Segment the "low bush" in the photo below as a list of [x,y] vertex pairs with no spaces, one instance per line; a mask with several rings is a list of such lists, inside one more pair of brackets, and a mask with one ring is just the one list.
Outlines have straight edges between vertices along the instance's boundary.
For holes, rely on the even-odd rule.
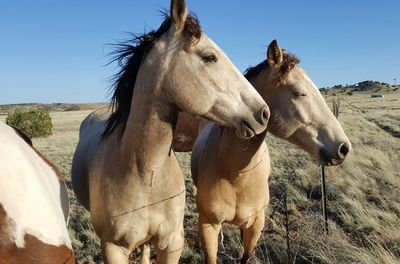
[[53,127],[52,120],[48,112],[42,111],[30,111],[26,112],[17,112],[8,114],[6,120],[6,124],[10,125],[20,129],[30,137],[44,137],[48,136],[52,134],[52,129]]

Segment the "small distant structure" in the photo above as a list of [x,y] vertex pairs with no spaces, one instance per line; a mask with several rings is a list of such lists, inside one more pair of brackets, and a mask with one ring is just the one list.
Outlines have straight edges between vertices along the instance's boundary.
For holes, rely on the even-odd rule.
[[384,95],[380,94],[375,94],[371,95],[371,98],[384,98]]

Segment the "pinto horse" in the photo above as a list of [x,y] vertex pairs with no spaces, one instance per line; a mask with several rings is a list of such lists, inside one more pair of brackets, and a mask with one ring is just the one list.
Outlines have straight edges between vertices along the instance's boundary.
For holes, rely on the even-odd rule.
[[62,176],[55,166],[33,147],[31,140],[24,133],[17,129],[0,122],[0,245],[0,263],[14,264],[21,263],[54,264],[76,263],[67,229],[67,224],[69,209],[67,190]]
[[247,70],[245,76],[252,84],[269,105],[271,114],[267,130],[251,139],[239,139],[233,130],[214,123],[207,124],[201,131],[193,147],[192,158],[192,176],[197,189],[196,203],[199,214],[199,229],[202,246],[207,263],[217,263],[218,236],[222,223],[229,223],[240,227],[243,232],[243,244],[244,252],[241,262],[246,263],[249,258],[255,257],[255,248],[264,226],[265,216],[265,209],[269,203],[268,180],[270,169],[270,159],[265,139],[267,131],[298,146],[306,151],[322,165],[336,165],[342,163],[351,149],[350,143],[339,123],[332,113],[315,85],[300,66],[297,57],[283,51],[274,39],[268,47],[267,59],[258,65]]
[[81,125],[79,142],[73,158],[72,171],[72,181],[74,190],[78,199],[90,212],[94,228],[101,240],[102,253],[105,263],[127,263],[132,250],[150,241],[157,252],[157,263],[178,263],[183,247],[183,221],[185,201],[184,178],[174,153],[171,149],[174,127],[180,110],[204,117],[226,126],[232,127],[241,138],[250,138],[265,130],[269,116],[269,109],[264,101],[251,85],[240,73],[220,48],[202,32],[197,19],[189,14],[184,0],[171,0],[170,16],[166,18],[158,30],[136,38],[133,44],[125,44],[117,53],[117,59],[122,66],[114,87],[114,108],[111,115],[107,119],[95,112],[88,116]]

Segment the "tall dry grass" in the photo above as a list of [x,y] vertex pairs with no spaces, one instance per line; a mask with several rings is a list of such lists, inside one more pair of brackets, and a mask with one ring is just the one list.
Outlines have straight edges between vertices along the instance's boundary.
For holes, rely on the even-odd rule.
[[[324,234],[321,214],[318,166],[302,151],[288,143],[268,135],[267,140],[271,155],[272,170],[270,180],[272,198],[270,206],[267,210],[267,223],[257,249],[257,253],[260,263],[288,263],[289,259],[291,263],[361,263],[365,264],[400,263],[400,136],[400,93],[388,93],[384,99],[371,99],[369,93],[355,93],[351,96],[345,96],[341,104],[339,120],[342,124],[353,145],[353,150],[344,164],[326,169],[329,223],[329,235]],[[70,233],[79,263],[101,263],[99,240],[92,228],[89,218],[89,213],[78,204],[71,189],[70,181],[70,170],[73,153],[77,143],[80,122],[90,111],[53,112],[54,134],[48,138],[34,139],[34,144],[48,156],[61,170],[67,178],[71,203]],[[181,263],[202,263],[202,255],[197,234],[197,214],[194,201],[193,186],[190,175],[190,152],[177,155],[185,176],[187,191],[187,203],[185,211],[185,230],[186,244]],[[219,255],[219,263],[235,263],[241,254],[241,244],[239,230],[226,225],[223,229],[224,239],[220,246]],[[283,188],[287,188],[287,204],[289,220],[290,256],[287,255],[286,242],[287,235],[286,230],[285,207],[278,203]],[[327,100],[330,105],[334,96],[328,93]]]

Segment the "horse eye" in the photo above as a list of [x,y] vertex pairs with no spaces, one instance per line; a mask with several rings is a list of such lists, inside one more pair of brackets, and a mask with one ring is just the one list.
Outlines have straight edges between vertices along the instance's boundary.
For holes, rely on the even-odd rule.
[[297,92],[291,92],[297,97],[306,96],[306,94],[305,93]]
[[203,56],[202,59],[205,63],[215,63],[217,60],[216,56],[214,54],[210,54],[210,55]]

